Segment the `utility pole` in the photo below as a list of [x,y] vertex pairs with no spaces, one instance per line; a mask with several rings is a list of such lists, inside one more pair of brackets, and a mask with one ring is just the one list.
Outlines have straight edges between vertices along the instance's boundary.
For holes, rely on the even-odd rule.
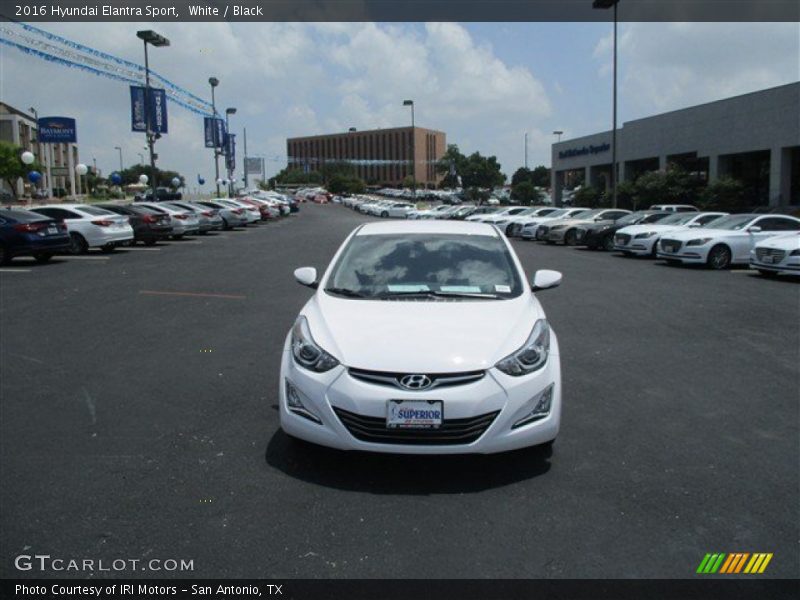
[[156,200],[156,191],[158,184],[155,162],[156,156],[154,150],[155,140],[161,136],[153,130],[152,116],[150,108],[151,94],[149,65],[148,50],[148,43],[156,47],[170,46],[170,41],[166,38],[151,30],[137,31],[137,37],[143,40],[145,60],[145,99],[146,135],[149,152],[151,171],[151,184],[153,191],[153,199]]
[[217,146],[217,125],[216,121],[217,117],[217,113],[215,103],[215,89],[219,84],[219,80],[215,77],[210,77],[208,81],[211,87],[212,103],[212,110],[214,122],[213,124],[214,128],[213,130],[214,148],[213,147],[215,162],[215,175],[216,195],[217,199],[221,197],[219,179],[219,150]]
[[249,187],[248,168],[247,147],[247,143],[246,128],[243,128],[243,133],[244,155],[244,186],[246,191]]
[[525,132],[524,137],[524,166],[527,171],[528,168],[528,132]]

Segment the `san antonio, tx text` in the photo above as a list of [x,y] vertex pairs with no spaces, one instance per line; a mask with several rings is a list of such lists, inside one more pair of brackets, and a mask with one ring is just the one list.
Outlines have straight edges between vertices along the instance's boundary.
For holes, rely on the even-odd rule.
[[283,595],[282,585],[271,584],[238,586],[234,585],[221,585],[215,586],[192,585],[187,588],[178,588],[178,586],[158,586],[143,584],[104,584],[75,585],[53,584],[48,586],[42,585],[32,585],[16,584],[15,589],[15,595],[44,595],[49,592],[52,596],[76,597],[91,596],[99,597],[104,594],[108,596],[121,595],[130,595],[134,596],[155,594],[164,596],[175,595],[179,592],[205,596],[229,596],[233,597],[254,596],[258,597],[262,596],[262,586],[265,595]]

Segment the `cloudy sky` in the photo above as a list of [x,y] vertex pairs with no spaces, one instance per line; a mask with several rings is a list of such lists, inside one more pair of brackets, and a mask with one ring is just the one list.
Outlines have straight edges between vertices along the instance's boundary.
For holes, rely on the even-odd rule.
[[[134,35],[138,29],[153,28],[171,39],[172,47],[151,50],[151,66],[167,79],[204,98],[210,96],[207,77],[218,76],[217,106],[239,108],[232,123],[235,134],[247,127],[249,155],[266,157],[269,175],[286,165],[285,137],[406,125],[411,119],[401,100],[414,98],[418,125],[446,131],[448,143],[457,143],[462,151],[496,155],[508,176],[523,163],[523,135],[529,133],[529,163],[549,165],[552,130],[564,130],[564,139],[611,128],[611,25],[606,23],[419,23],[403,24],[169,23],[147,24],[125,23],[47,23],[44,29],[127,60],[143,63],[141,43]],[[623,121],[795,81],[800,73],[800,31],[798,24],[636,23],[619,25],[619,119]],[[130,133],[128,85],[39,60],[11,48],[0,46],[0,99],[20,109],[36,106],[41,115],[63,115],[77,118],[81,159],[89,164],[93,156],[105,174],[119,165],[115,146],[122,146],[126,164],[138,162],[144,144],[143,135]],[[159,166],[178,170],[193,180],[198,173],[210,180],[213,175],[212,153],[203,147],[202,117],[170,104],[170,132],[158,143]]]

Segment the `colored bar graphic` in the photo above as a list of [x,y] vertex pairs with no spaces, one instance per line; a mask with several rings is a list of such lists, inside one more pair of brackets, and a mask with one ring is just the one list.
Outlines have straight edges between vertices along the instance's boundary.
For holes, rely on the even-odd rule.
[[706,553],[696,571],[699,574],[756,574],[764,573],[767,566],[773,557],[773,553],[755,553],[740,552],[736,553]]

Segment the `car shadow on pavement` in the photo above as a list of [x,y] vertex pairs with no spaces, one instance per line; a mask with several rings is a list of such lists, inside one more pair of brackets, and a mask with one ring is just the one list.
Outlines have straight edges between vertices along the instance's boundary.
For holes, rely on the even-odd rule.
[[335,450],[291,438],[279,429],[270,439],[266,449],[266,463],[287,475],[314,484],[343,490],[383,494],[398,494],[415,495],[472,493],[509,485],[545,474],[550,468],[551,447],[537,447],[490,455],[397,455]]

